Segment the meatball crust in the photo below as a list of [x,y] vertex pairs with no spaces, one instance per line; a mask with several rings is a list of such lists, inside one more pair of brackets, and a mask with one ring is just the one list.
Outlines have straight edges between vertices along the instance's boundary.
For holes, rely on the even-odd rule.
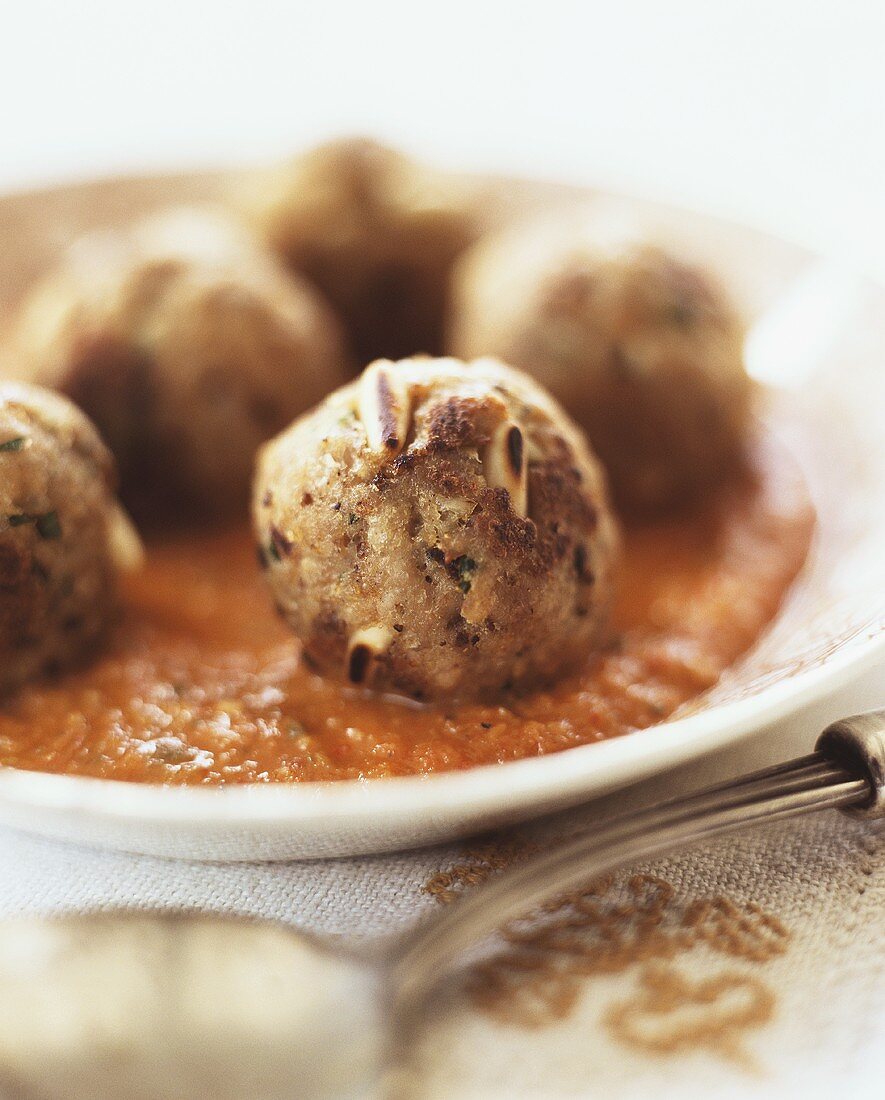
[[325,293],[347,323],[360,366],[380,356],[397,358],[418,353],[442,353],[445,305],[451,268],[456,257],[477,234],[471,198],[463,186],[391,149],[366,139],[347,139],[322,145],[278,168],[252,178],[240,199],[254,228],[295,270],[303,273]]
[[414,358],[396,363],[380,360],[261,450],[254,490],[253,516],[269,583],[281,611],[302,640],[306,658],[325,673],[423,700],[476,700],[547,683],[583,659],[605,634],[618,541],[601,468],[564,412],[529,377],[494,361]]
[[85,416],[64,398],[33,386],[0,382],[0,693],[5,694],[37,675],[64,669],[92,651],[116,611],[116,575],[121,564],[122,542],[129,530],[114,497],[115,472],[112,457]]
[[148,518],[192,514],[223,516],[247,507],[254,455],[260,445],[350,375],[343,333],[329,306],[305,282],[291,276],[277,260],[236,226],[209,212],[181,210],[152,218],[127,231],[92,235],[77,242],[63,266],[38,287],[24,307],[18,344],[33,380],[63,391],[91,416],[119,462],[123,496],[137,514]]
[[742,360],[743,325],[722,290],[710,275],[633,232],[611,231],[601,224],[582,219],[578,222],[543,223],[513,228],[476,246],[463,259],[454,278],[450,341],[453,352],[465,356],[495,354],[532,375],[555,395],[584,430],[608,472],[615,503],[628,514],[655,514],[696,498],[721,479],[740,457],[749,414],[751,385]]

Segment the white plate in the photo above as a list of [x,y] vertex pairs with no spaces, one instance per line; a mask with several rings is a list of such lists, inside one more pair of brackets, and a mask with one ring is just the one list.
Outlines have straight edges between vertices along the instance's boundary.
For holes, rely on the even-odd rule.
[[[320,784],[268,785],[222,789],[172,788],[0,769],[0,822],[51,837],[103,847],[189,859],[262,860],[361,854],[417,846],[482,830],[574,804],[733,742],[832,692],[885,654],[885,433],[881,425],[885,371],[885,290],[867,283],[848,326],[832,328],[822,348],[817,372],[789,402],[788,442],[804,467],[819,513],[819,532],[809,560],[775,623],[751,652],[689,714],[637,733],[539,758],[430,777]],[[0,309],[8,306],[65,241],[83,228],[120,221],[167,202],[211,196],[219,184],[216,175],[100,182],[0,199]],[[751,315],[770,307],[815,259],[798,247],[746,230],[679,212],[629,203],[666,224],[673,234],[722,269]],[[498,182],[504,189],[498,209],[573,198],[576,192],[555,186]]]

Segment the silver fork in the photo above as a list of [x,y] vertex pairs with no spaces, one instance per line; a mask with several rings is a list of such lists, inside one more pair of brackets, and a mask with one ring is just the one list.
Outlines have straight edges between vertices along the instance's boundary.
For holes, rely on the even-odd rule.
[[841,809],[855,816],[885,816],[885,709],[843,719],[830,725],[819,737],[814,752],[781,765],[770,767],[578,832],[549,851],[535,856],[465,895],[459,902],[400,942],[394,948],[390,972],[393,1008],[401,1027],[406,1027],[455,958],[497,929],[557,895],[565,894],[616,868],[754,825],[828,809]]

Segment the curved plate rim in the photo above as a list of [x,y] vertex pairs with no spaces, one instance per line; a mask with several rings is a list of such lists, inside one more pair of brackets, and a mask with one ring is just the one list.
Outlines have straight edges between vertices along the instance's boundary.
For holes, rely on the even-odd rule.
[[[458,834],[457,818],[502,817],[512,821],[586,801],[737,742],[830,695],[885,658],[885,631],[852,638],[819,664],[801,670],[742,699],[736,699],[609,740],[577,746],[548,755],[432,775],[378,779],[218,787],[168,786],[0,767],[0,805],[61,814],[78,813],[99,824],[160,826],[191,825],[210,831],[257,825],[293,828],[292,841],[298,838],[297,826],[316,835],[325,824],[347,823],[351,828],[384,817],[393,830],[412,820],[425,820],[437,810],[444,821],[426,828],[411,846]],[[2,193],[0,199],[23,199],[38,193],[85,191],[101,185],[143,185],[153,180],[190,182],[222,176],[219,170],[200,172],[125,175],[74,181],[55,186]],[[771,237],[767,230],[705,211],[690,211],[665,202],[652,204],[680,214],[694,213],[711,222]],[[822,258],[800,241],[778,236],[780,242],[802,250],[806,263]],[[61,838],[62,828],[36,822],[18,827]],[[374,841],[363,851],[383,851],[393,846]],[[120,849],[125,846],[110,839],[98,846]],[[623,194],[615,198],[648,202],[648,198]],[[878,280],[871,280],[880,292],[885,289]],[[140,851],[153,850],[148,840]],[[819,730],[809,730],[809,743]],[[555,187],[573,187],[556,181]]]

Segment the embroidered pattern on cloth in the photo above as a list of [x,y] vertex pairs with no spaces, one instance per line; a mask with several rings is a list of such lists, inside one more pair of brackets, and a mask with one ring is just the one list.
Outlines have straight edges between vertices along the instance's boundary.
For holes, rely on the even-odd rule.
[[[603,878],[585,889],[553,901],[534,914],[502,929],[494,951],[473,966],[467,977],[467,993],[474,1008],[502,1024],[529,1029],[547,1027],[570,1015],[588,980],[619,974],[635,978],[632,989],[604,1009],[601,1020],[612,1039],[635,1050],[654,1055],[669,1055],[703,1049],[753,1070],[753,1063],[742,1042],[746,1034],[773,1019],[777,999],[758,972],[759,966],[787,952],[791,935],[779,919],[752,902],[737,902],[725,896],[681,898],[672,883],[649,873]],[[443,905],[530,852],[532,846],[490,844],[465,853],[464,861],[429,878],[423,889]],[[691,976],[701,952],[730,964],[700,979]]]

